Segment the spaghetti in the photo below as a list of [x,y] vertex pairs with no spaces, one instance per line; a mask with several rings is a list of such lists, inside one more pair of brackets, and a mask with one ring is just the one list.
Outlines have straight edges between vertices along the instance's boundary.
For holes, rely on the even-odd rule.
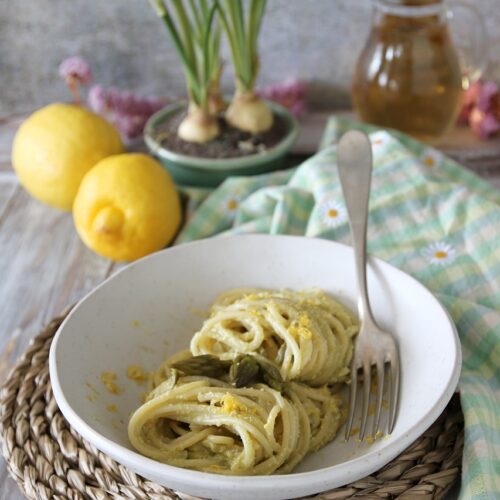
[[195,334],[191,342],[191,351],[194,355],[211,354],[230,361],[242,353],[250,353],[267,358],[277,364],[284,380],[297,380],[315,386],[345,381],[349,373],[349,367],[352,355],[352,337],[358,332],[358,323],[352,313],[321,290],[309,290],[302,292],[281,291],[277,292],[247,289],[240,289],[231,291],[219,296],[212,307],[210,316],[204,323],[200,331]]
[[191,351],[182,351],[165,361],[150,378],[149,392],[144,403],[132,414],[128,429],[130,441],[137,450],[146,456],[171,465],[207,472],[224,474],[257,475],[289,472],[309,453],[317,450],[333,439],[344,418],[341,397],[324,384],[345,380],[347,367],[352,353],[352,337],[356,332],[356,321],[349,311],[320,291],[292,292],[268,292],[260,290],[236,290],[221,295],[213,305],[210,317],[192,339]]

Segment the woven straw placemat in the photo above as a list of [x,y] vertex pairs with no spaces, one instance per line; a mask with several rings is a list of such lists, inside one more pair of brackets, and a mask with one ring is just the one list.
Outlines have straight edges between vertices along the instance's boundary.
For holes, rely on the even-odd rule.
[[[99,451],[72,429],[59,410],[52,393],[48,365],[49,350],[54,334],[65,317],[61,316],[53,320],[31,343],[10,374],[0,393],[0,435],[2,450],[10,473],[26,496],[32,499],[158,499],[186,500],[195,498],[168,489],[143,478]],[[324,500],[359,498],[368,499],[392,498],[425,500],[442,498],[459,477],[463,444],[463,419],[458,396],[454,396],[444,413],[425,433],[397,458],[374,474],[344,487],[320,494],[314,498]]]

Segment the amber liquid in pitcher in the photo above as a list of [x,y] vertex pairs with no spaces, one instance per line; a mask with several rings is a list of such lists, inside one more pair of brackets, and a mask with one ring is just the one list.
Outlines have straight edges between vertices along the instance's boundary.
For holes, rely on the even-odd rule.
[[457,55],[451,41],[447,26],[438,15],[408,18],[396,16],[384,13],[378,17],[366,46],[358,62],[353,83],[353,104],[360,117],[366,122],[403,131],[421,140],[433,143],[454,124],[459,111],[463,92],[461,71]]

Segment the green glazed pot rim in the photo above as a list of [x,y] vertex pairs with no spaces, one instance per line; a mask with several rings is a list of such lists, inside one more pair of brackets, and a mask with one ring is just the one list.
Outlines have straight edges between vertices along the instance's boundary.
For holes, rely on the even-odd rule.
[[287,153],[294,143],[298,135],[299,126],[297,121],[293,115],[284,107],[271,101],[265,101],[276,115],[277,114],[284,118],[288,126],[288,132],[284,138],[274,146],[262,152],[246,156],[231,158],[206,158],[181,154],[168,149],[161,145],[154,137],[154,132],[160,123],[163,123],[169,116],[174,114],[180,109],[186,106],[186,101],[180,101],[168,105],[150,117],[145,126],[144,131],[144,139],[151,152],[159,158],[201,170],[216,170],[243,169],[266,163]]

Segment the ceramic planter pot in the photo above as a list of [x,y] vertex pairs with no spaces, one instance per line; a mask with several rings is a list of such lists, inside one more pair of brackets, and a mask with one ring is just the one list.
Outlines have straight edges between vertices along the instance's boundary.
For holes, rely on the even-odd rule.
[[173,151],[166,148],[155,139],[157,130],[161,124],[168,120],[187,104],[179,102],[170,105],[159,111],[150,118],[145,126],[144,135],[145,141],[150,151],[168,170],[178,185],[208,187],[215,187],[228,177],[259,174],[279,169],[283,164],[283,160],[293,145],[298,135],[298,123],[291,113],[282,106],[272,102],[267,102],[274,113],[281,116],[287,123],[288,132],[279,143],[263,152],[236,158],[205,158],[185,155]]

